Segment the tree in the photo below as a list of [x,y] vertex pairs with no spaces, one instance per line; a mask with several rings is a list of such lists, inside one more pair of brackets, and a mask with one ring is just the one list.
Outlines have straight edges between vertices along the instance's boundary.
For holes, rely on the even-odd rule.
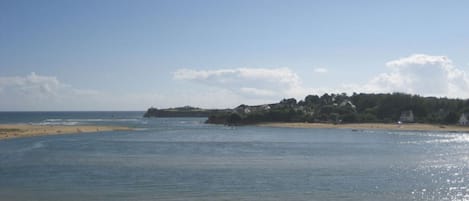
[[353,123],[358,121],[358,116],[354,113],[349,113],[342,116],[342,122],[345,123]]
[[279,103],[285,105],[289,107],[293,107],[297,104],[297,100],[295,98],[292,98],[288,99],[284,99]]
[[319,96],[315,95],[309,95],[305,97],[305,104],[308,106],[312,106],[316,104],[319,104],[320,99]]
[[455,112],[451,111],[451,113],[450,111],[446,117],[445,116],[444,122],[448,124],[453,124],[457,123],[457,122],[459,118],[459,117]]
[[[418,95],[413,95],[401,93],[383,94],[376,94],[354,93],[349,97],[345,93],[339,94],[328,94],[326,93],[321,96],[315,95],[307,95],[305,99],[298,102],[295,98],[284,99],[278,104],[270,104],[268,109],[256,111],[242,116],[224,113],[222,121],[228,124],[249,123],[253,123],[266,121],[289,122],[313,122],[318,120],[322,121],[335,122],[340,121],[348,123],[357,122],[394,122],[398,120],[402,111],[411,110],[415,116],[416,122],[429,123],[438,123],[453,124],[457,122],[460,114],[469,112],[469,100],[429,97],[422,97]],[[157,110],[156,108],[151,111],[160,113],[165,110]],[[239,107],[249,107],[244,104]]]
[[326,93],[324,94],[320,97],[320,101],[322,105],[332,104],[332,96],[330,96],[330,95]]

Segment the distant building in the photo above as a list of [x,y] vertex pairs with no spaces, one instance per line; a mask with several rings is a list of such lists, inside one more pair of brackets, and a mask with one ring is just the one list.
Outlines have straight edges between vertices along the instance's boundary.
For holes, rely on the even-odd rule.
[[239,106],[234,109],[234,111],[238,113],[239,114],[246,114],[251,112],[248,105],[245,105],[243,104]]
[[402,111],[399,119],[400,122],[404,122],[405,124],[405,122],[409,123],[410,122],[414,122],[414,117],[413,112],[412,110],[408,110],[406,111]]
[[266,104],[264,105],[250,106],[242,104],[233,110],[239,114],[247,114],[255,112],[261,112],[270,110],[271,108],[270,106]]
[[460,126],[461,125],[465,125],[465,126],[469,125],[469,119],[468,121],[469,115],[469,113],[465,113],[461,114],[461,115],[458,122]]
[[341,102],[339,106],[342,107],[349,107],[353,109],[356,109],[356,106],[349,100],[345,100]]
[[271,108],[268,104],[264,104],[264,105],[257,106],[258,108],[258,110],[263,111],[267,111],[271,109]]

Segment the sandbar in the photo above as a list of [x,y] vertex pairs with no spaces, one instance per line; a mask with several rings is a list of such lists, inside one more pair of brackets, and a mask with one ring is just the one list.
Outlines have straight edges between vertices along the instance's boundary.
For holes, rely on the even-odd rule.
[[0,140],[13,138],[24,137],[40,136],[45,135],[57,135],[62,134],[83,133],[100,132],[109,131],[116,131],[133,130],[129,127],[117,126],[108,126],[86,125],[75,125],[71,126],[59,125],[42,125],[20,124],[0,124]]
[[288,123],[280,122],[282,123],[275,122],[270,123],[264,123],[256,124],[257,126],[272,127],[295,128],[321,128],[340,129],[363,130],[392,130],[415,131],[437,131],[460,132],[469,132],[469,126],[447,125],[430,124],[412,123],[399,124],[375,123],[358,123],[342,124],[320,123]]

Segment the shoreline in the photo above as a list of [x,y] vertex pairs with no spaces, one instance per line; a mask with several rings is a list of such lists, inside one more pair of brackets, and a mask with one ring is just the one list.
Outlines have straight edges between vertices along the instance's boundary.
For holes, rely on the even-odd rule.
[[110,131],[127,131],[132,130],[131,128],[122,126],[109,126],[87,125],[42,125],[20,124],[0,124],[0,140],[16,138],[29,137],[51,135],[73,134],[80,133],[92,133]]
[[320,123],[300,123],[278,122],[270,122],[264,123],[255,124],[256,126],[267,127],[292,128],[312,128],[335,129],[339,129],[362,130],[389,130],[412,131],[436,131],[459,132],[469,132],[469,126],[447,125],[425,124],[418,123],[400,124],[374,123],[358,123],[342,124]]

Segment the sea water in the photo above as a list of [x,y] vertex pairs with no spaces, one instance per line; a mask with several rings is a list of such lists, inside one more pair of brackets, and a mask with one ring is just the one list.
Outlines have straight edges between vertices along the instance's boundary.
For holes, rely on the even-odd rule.
[[469,133],[369,130],[275,128],[250,126],[232,127],[204,124],[204,118],[163,118],[147,119],[141,118],[142,112],[95,112],[83,113],[65,112],[61,113],[0,113],[1,123],[15,123],[81,125],[97,124],[124,125],[136,128],[136,131],[126,131],[46,136],[0,140],[0,200],[17,201],[81,200],[112,201],[189,200],[199,201],[234,200],[322,200],[445,200],[458,201],[469,200]]

